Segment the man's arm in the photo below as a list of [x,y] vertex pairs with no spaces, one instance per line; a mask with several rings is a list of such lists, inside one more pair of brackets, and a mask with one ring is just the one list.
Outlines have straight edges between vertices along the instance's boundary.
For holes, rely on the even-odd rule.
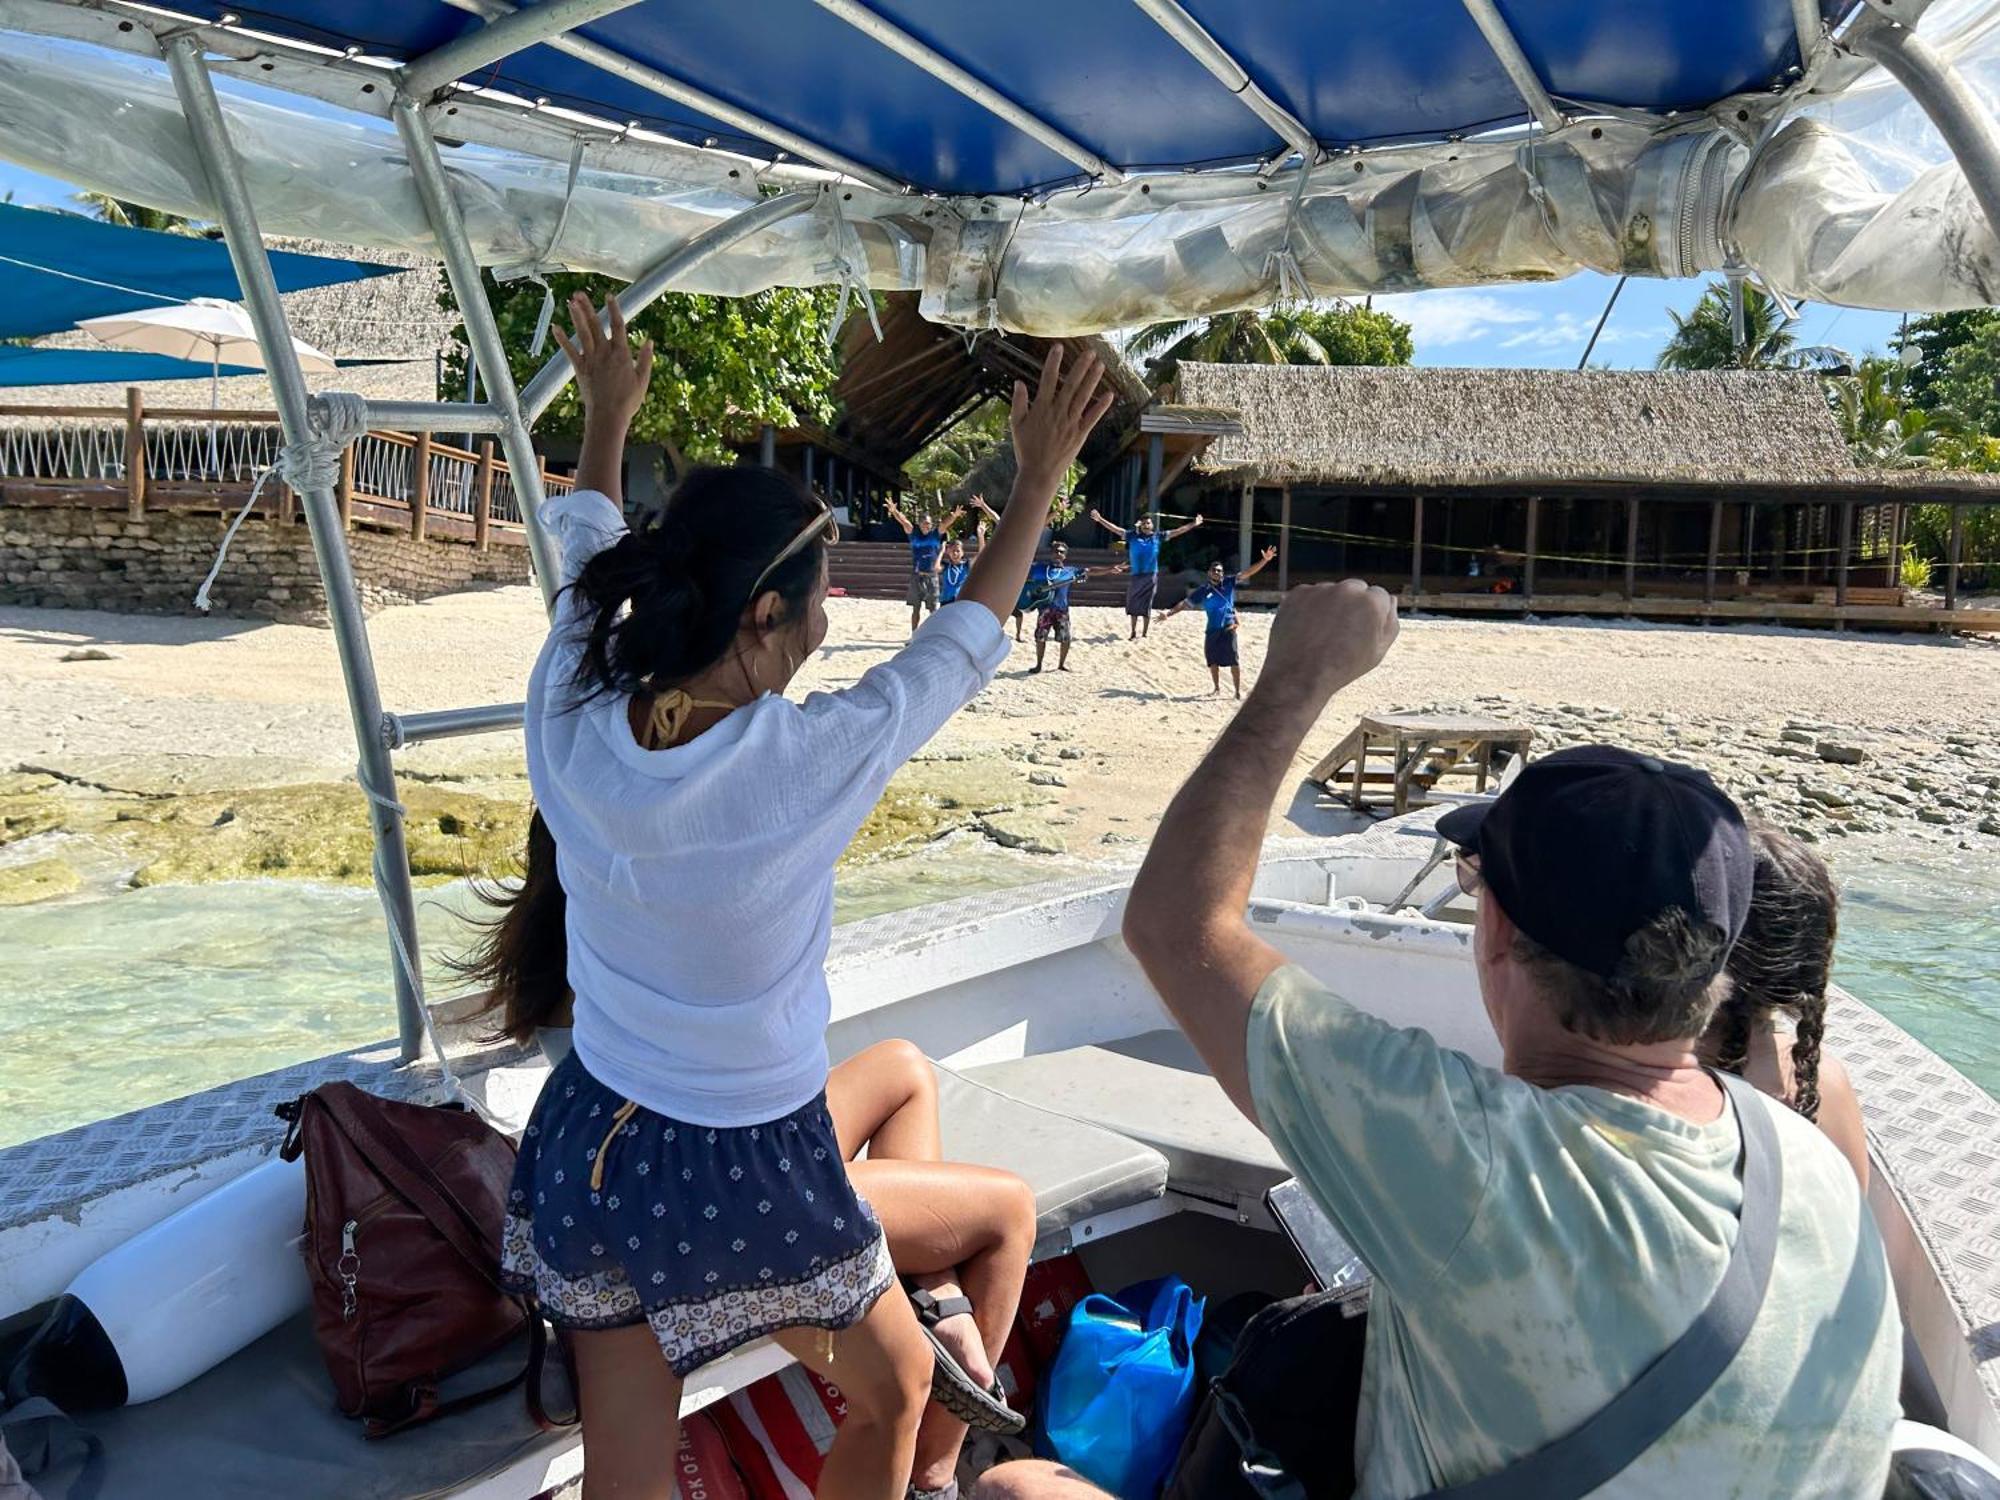
[[1174,540],[1199,528],[1204,524],[1204,517],[1198,513],[1190,522],[1176,529],[1170,530],[1166,535],[1166,540]]
[[1267,546],[1260,555],[1257,561],[1238,575],[1238,584],[1244,582],[1254,576],[1271,562],[1277,556],[1277,548]]
[[1088,512],[1091,519],[1119,539],[1124,539],[1127,535],[1126,529],[1108,521],[1095,507]]
[[1398,633],[1395,604],[1383,590],[1351,580],[1303,587],[1290,595],[1275,619],[1264,670],[1243,706],[1170,805],[1131,891],[1123,924],[1123,938],[1173,1016],[1239,1109],[1255,1121],[1246,1062],[1246,1033],[1253,1001],[1267,978],[1286,961],[1279,951],[1253,934],[1245,913],[1272,805],[1304,739],[1334,693],[1367,673],[1381,660]]
[[907,534],[913,534],[915,529],[912,521],[890,500],[885,497],[883,503],[885,509],[892,519],[896,521]]

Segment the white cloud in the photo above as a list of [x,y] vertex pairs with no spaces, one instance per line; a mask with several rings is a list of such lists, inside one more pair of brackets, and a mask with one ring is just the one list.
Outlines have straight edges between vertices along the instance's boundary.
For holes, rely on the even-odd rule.
[[1475,342],[1488,338],[1502,328],[1536,322],[1538,313],[1496,293],[1473,289],[1446,289],[1434,291],[1375,297],[1374,306],[1412,325],[1414,344],[1422,350]]
[[[1524,329],[1503,339],[1499,347],[1506,349],[1571,349],[1580,355],[1597,320],[1566,311],[1559,311],[1544,318],[1536,327]],[[1598,349],[1614,344],[1642,341],[1657,342],[1665,340],[1666,330],[1652,326],[1620,326],[1615,315],[1598,340]]]

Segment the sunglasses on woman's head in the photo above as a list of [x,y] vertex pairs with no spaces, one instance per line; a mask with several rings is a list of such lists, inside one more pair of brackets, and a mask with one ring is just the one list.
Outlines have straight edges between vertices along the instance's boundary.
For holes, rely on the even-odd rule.
[[818,536],[823,536],[828,546],[836,545],[839,540],[838,522],[832,510],[822,502],[818,514],[790,541],[758,576],[750,592],[750,599],[754,602],[774,572],[806,547]]

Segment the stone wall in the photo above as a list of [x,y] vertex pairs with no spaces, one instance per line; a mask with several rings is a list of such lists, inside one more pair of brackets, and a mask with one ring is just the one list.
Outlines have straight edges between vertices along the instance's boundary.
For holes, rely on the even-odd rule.
[[[0,604],[156,613],[186,613],[217,551],[228,519],[212,514],[161,511],[131,521],[120,509],[10,505],[0,509]],[[364,606],[368,613],[482,583],[522,583],[529,577],[525,548],[500,545],[483,554],[462,541],[426,540],[356,528],[347,538]],[[324,623],[324,602],[308,530],[303,523],[278,523],[259,514],[241,527],[210,596],[214,613]]]

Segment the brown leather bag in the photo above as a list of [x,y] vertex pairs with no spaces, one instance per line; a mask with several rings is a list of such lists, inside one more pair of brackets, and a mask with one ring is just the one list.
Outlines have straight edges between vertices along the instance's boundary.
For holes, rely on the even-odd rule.
[[[363,1419],[368,1437],[380,1437],[479,1404],[526,1383],[529,1412],[542,1427],[553,1425],[540,1405],[547,1326],[529,1303],[506,1292],[499,1281],[499,1238],[516,1155],[512,1144],[475,1115],[456,1106],[432,1107],[382,1099],[343,1081],[321,1087],[276,1111],[291,1124],[280,1153],[286,1161],[304,1153],[308,1188],[303,1249],[312,1290],[316,1335],[343,1414]],[[527,1368],[503,1384],[442,1402],[439,1383],[517,1337],[525,1324],[531,1337]]]

